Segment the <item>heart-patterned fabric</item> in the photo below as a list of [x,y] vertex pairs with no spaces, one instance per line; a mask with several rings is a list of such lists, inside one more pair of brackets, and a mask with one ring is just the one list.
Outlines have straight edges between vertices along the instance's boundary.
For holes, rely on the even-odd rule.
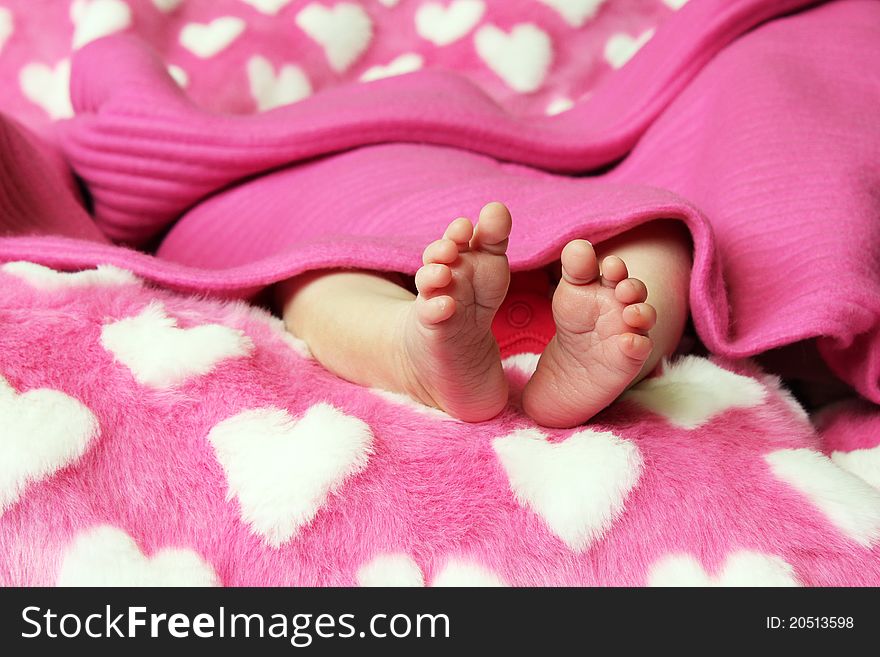
[[0,265],[0,501],[0,585],[335,585],[392,586],[624,585],[849,585],[880,584],[880,491],[878,485],[876,416],[847,411],[851,424],[826,416],[827,437],[816,435],[806,415],[779,382],[750,364],[685,357],[637,386],[586,426],[564,431],[539,428],[522,413],[519,394],[538,358],[522,354],[504,361],[512,391],[509,405],[496,419],[478,424],[464,423],[398,395],[352,385],[326,372],[274,317],[246,304],[187,297],[150,287],[129,272],[113,267],[63,273],[26,261]]
[[71,53],[102,36],[123,32],[138,35],[159,51],[175,79],[196,102],[210,109],[238,113],[260,112],[291,103],[340,84],[370,81],[426,68],[452,70],[468,77],[513,111],[527,115],[558,114],[587,96],[595,86],[631,58],[666,18],[686,3],[682,0],[185,0],[68,0],[45,2],[39,11],[33,11],[33,0],[0,0],[0,80],[4,89],[0,110],[33,125],[68,117],[73,113],[67,91]]

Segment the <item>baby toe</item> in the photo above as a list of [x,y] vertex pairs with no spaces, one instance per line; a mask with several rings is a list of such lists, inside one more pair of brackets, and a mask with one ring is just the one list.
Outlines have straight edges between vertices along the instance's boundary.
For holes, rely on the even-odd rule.
[[564,247],[561,255],[562,275],[565,280],[574,285],[585,285],[596,279],[599,275],[599,269],[594,249],[591,243],[585,240],[573,240]]
[[418,270],[415,276],[415,284],[420,294],[427,294],[437,289],[445,287],[452,281],[452,274],[451,270],[447,265],[438,263],[431,263],[425,265]]
[[423,253],[423,264],[427,265],[433,263],[450,264],[455,261],[459,252],[456,243],[450,239],[444,238],[435,241],[428,245]]
[[492,202],[483,207],[480,213],[471,244],[472,248],[479,249],[500,255],[505,253],[508,245],[508,240],[512,227],[512,219],[509,211],[502,203]]
[[416,303],[416,308],[419,321],[424,325],[428,326],[442,322],[450,318],[455,312],[456,305],[454,299],[447,295],[442,295],[431,299],[417,298]]
[[444,238],[452,240],[457,246],[460,251],[466,251],[469,247],[469,243],[473,236],[474,232],[474,227],[470,220],[464,217],[459,217],[449,224],[444,234]]
[[644,331],[650,330],[656,324],[656,310],[650,304],[644,303],[636,303],[625,307],[622,313],[622,316],[625,323],[632,328]]
[[653,343],[649,337],[633,333],[624,333],[618,336],[617,343],[622,353],[626,356],[635,360],[642,361],[646,360],[650,354],[653,347]]
[[626,278],[616,285],[615,292],[615,298],[620,302],[626,304],[631,304],[640,303],[646,301],[648,295],[648,291],[645,285],[641,280],[634,278]]
[[628,271],[626,265],[622,259],[616,256],[611,255],[603,259],[601,266],[601,276],[603,285],[613,287],[628,277]]

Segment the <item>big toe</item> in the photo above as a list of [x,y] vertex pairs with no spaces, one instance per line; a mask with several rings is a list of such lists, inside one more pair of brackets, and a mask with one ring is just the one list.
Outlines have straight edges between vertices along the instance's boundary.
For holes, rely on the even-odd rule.
[[598,261],[592,244],[586,240],[580,239],[569,242],[564,248],[561,255],[562,275],[567,282],[576,285],[585,285],[597,279],[599,275]]
[[509,211],[505,205],[499,202],[491,202],[484,206],[481,210],[470,248],[488,251],[495,254],[504,254],[507,250],[508,240],[512,227],[512,219]]

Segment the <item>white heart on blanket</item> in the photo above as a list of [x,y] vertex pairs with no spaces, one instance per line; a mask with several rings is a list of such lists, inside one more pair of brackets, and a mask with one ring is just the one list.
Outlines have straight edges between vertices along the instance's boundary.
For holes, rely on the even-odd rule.
[[446,6],[438,2],[428,2],[421,5],[415,13],[415,24],[417,33],[424,39],[433,43],[438,46],[443,46],[453,43],[466,35],[475,27],[482,17],[485,11],[485,3],[481,0],[455,0]]
[[0,452],[0,516],[19,499],[29,485],[47,478],[60,470],[77,462],[90,444],[100,433],[99,423],[92,412],[78,400],[60,391],[46,388],[34,389],[18,394],[0,374]]
[[273,407],[246,410],[218,423],[207,435],[216,457],[226,474],[228,485],[227,499],[238,498],[243,520],[272,547],[279,547],[312,521],[331,495],[336,494],[348,479],[365,469],[372,451],[373,436],[369,427],[362,420],[349,416],[324,402],[311,407],[302,417],[295,419],[285,410]]
[[3,264],[0,268],[4,273],[14,276],[24,281],[34,288],[45,291],[54,291],[62,289],[90,287],[106,287],[139,284],[141,280],[129,271],[110,265],[99,265],[95,268],[76,272],[60,272],[45,266],[36,263],[24,261],[14,261]]
[[517,370],[527,377],[531,377],[536,370],[541,354],[533,353],[520,353],[509,356],[503,360],[502,365],[505,370],[513,369]]
[[[419,566],[410,555],[402,553],[379,554],[360,567],[355,575],[360,587],[421,587],[425,585],[424,576]],[[505,587],[509,585],[492,570],[471,561],[458,558],[451,558],[436,573],[430,585],[434,587]]]
[[410,73],[421,69],[423,64],[423,59],[420,54],[412,53],[406,53],[397,57],[388,64],[383,66],[379,65],[374,66],[366,70],[360,77],[360,81],[367,82]]
[[621,396],[620,400],[630,400],[665,418],[672,424],[687,429],[693,429],[704,424],[717,415],[729,409],[753,407],[762,404],[768,391],[755,379],[730,372],[702,357],[686,356],[671,363],[664,363],[662,375],[655,377],[647,378]]
[[450,559],[434,577],[431,583],[432,587],[505,587],[509,585],[494,572],[485,567],[472,562],[459,559]]
[[164,306],[154,300],[137,315],[106,324],[101,329],[101,345],[129,369],[136,380],[143,385],[159,389],[167,389],[179,384],[192,377],[205,375],[226,359],[247,357],[252,353],[254,346],[249,337],[241,331],[218,324],[206,324],[185,329],[177,328],[177,321],[167,315]]
[[540,516],[551,531],[576,552],[582,552],[607,532],[616,518],[622,513],[626,499],[638,483],[642,470],[642,458],[636,445],[609,432],[597,432],[587,429],[576,432],[562,442],[550,443],[539,429],[522,429],[493,441],[493,447],[507,475],[511,489],[520,505],[530,509]]
[[388,391],[380,388],[368,388],[370,392],[390,403],[399,406],[404,407],[416,413],[441,420],[455,422],[461,421],[439,409],[422,403],[417,401],[409,395],[405,394]]
[[813,450],[804,448],[776,450],[764,456],[774,476],[802,494],[817,508],[844,534],[863,546],[869,548],[880,542],[880,492],[859,477],[841,468],[825,455]]
[[165,13],[169,13],[175,10],[179,6],[180,6],[183,0],[152,0],[155,7],[161,12]]
[[183,88],[187,87],[189,83],[189,76],[183,68],[176,65],[168,65],[167,69],[168,72],[178,85]]
[[257,105],[258,111],[264,111],[299,101],[311,95],[312,87],[304,72],[298,66],[290,64],[283,65],[277,73],[271,63],[265,58],[255,54],[248,60],[247,69],[251,95]]
[[713,575],[708,574],[697,559],[690,555],[684,554],[667,555],[653,564],[648,575],[648,585],[655,587],[796,587],[800,584],[791,565],[778,556],[744,550],[729,554],[721,571]]
[[69,93],[70,71],[70,59],[63,59],[52,68],[40,63],[29,63],[22,68],[19,75],[19,83],[23,94],[27,99],[41,107],[53,121],[68,118],[74,115]]
[[678,10],[686,4],[687,4],[688,0],[663,0],[664,4],[670,8],[674,10]]
[[872,448],[858,449],[847,452],[835,451],[831,454],[831,458],[834,463],[845,470],[857,476],[876,489],[880,489],[880,445]]
[[13,34],[14,30],[13,16],[10,10],[9,10],[4,7],[0,7],[0,52],[2,52],[4,46],[9,37]]
[[61,587],[119,587],[123,586],[144,587],[213,587],[221,584],[213,567],[193,550],[177,548],[165,548],[155,552],[151,557],[145,556],[131,536],[121,529],[108,525],[100,525],[80,533],[66,550],[56,584]]
[[182,46],[198,57],[205,59],[215,56],[230,45],[244,30],[246,26],[245,21],[236,17],[227,16],[214,19],[209,24],[189,23],[180,31],[179,41]]
[[291,0],[241,0],[263,14],[272,15],[277,15],[280,10],[290,4]]
[[812,432],[813,428],[812,420],[807,412],[790,391],[785,386],[780,378],[774,375],[765,374],[762,378],[762,381],[766,387],[774,392],[786,407],[808,430]]
[[362,587],[424,587],[424,579],[422,571],[412,557],[403,553],[378,554],[359,568],[356,574],[358,585]]
[[557,11],[570,26],[577,28],[583,26],[586,22],[595,15],[606,0],[538,0]]
[[362,55],[369,45],[372,38],[372,22],[363,7],[349,2],[343,2],[336,5],[331,9],[317,3],[310,3],[296,15],[296,23],[307,35],[321,46],[332,69],[338,73],[344,72]]
[[559,97],[548,103],[545,109],[545,114],[549,116],[554,116],[568,111],[574,107],[574,101],[566,97]]
[[73,38],[73,49],[77,49],[96,39],[127,29],[132,24],[132,15],[129,6],[121,0],[76,0],[71,4],[70,13],[71,19],[75,26]]
[[494,25],[487,25],[479,29],[475,35],[475,44],[478,55],[510,88],[521,93],[534,92],[542,86],[552,62],[553,52],[550,37],[538,27],[530,23],[516,24],[508,34]]
[[617,69],[622,67],[653,37],[654,31],[652,28],[643,32],[637,37],[634,38],[627,34],[621,33],[615,34],[610,37],[606,43],[604,50],[604,56],[606,60],[612,68]]

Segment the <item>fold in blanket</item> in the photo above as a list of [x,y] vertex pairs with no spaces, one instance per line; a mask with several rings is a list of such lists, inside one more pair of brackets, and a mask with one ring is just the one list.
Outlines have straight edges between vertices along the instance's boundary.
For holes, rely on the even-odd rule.
[[[728,356],[749,355],[812,337],[833,370],[873,401],[880,402],[880,127],[875,115],[880,102],[880,4],[869,0],[844,0],[815,7],[806,1],[693,0],[666,22],[632,61],[585,102],[561,116],[527,120],[507,114],[474,86],[452,74],[426,71],[396,79],[326,91],[297,104],[251,118],[206,114],[188,101],[153,54],[127,37],[110,37],[79,50],[73,62],[72,99],[78,116],[60,127],[64,154],[92,193],[97,224],[112,239],[139,247],[158,244],[155,257],[102,243],[23,234],[42,232],[81,238],[84,234],[38,226],[25,213],[0,244],[0,257],[27,259],[69,267],[111,262],[172,287],[242,295],[305,270],[339,266],[414,272],[422,249],[452,217],[474,215],[483,201],[506,201],[515,217],[510,254],[513,269],[531,269],[555,259],[566,240],[582,236],[597,242],[646,221],[667,217],[682,220],[692,233],[695,253],[690,302],[697,331],[710,350]],[[20,156],[4,154],[6,174],[20,177]],[[594,173],[587,178],[549,173]]]

